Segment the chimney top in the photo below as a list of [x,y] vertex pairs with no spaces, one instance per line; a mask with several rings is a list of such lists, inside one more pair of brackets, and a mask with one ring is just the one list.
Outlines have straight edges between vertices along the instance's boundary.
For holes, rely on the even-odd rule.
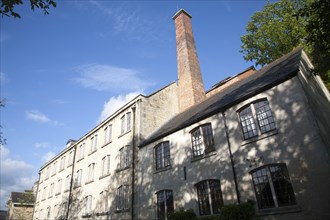
[[182,13],[186,14],[189,18],[192,18],[192,16],[187,12],[183,9],[181,9],[171,18],[174,20]]

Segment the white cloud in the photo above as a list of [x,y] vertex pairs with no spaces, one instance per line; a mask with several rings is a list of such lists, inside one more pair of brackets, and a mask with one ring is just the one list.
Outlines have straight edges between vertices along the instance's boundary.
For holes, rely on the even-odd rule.
[[37,174],[34,173],[34,170],[32,165],[18,159],[14,159],[10,157],[10,153],[9,149],[3,146],[0,146],[1,158],[0,165],[1,169],[0,194],[0,199],[1,203],[0,206],[0,210],[5,209],[5,204],[8,198],[9,198],[10,192],[17,191],[23,191],[27,189],[32,189],[33,185],[38,179]]
[[33,110],[31,111],[26,111],[26,117],[27,119],[43,123],[47,123],[51,121],[47,116],[38,111]]
[[47,142],[39,142],[35,144],[35,147],[38,148],[45,148],[49,147],[49,143]]
[[47,152],[42,158],[42,163],[45,163],[52,159],[52,158],[56,156],[57,155],[53,152]]
[[74,68],[80,75],[80,77],[73,79],[78,83],[84,87],[94,89],[100,91],[111,91],[116,93],[125,92],[129,92],[134,91],[141,90],[153,84],[141,78],[138,71],[132,69],[117,67],[109,65],[95,64],[87,64]]
[[46,123],[56,126],[64,125],[63,124],[56,120],[52,120],[47,116],[44,114],[36,110],[30,110],[25,112],[26,116],[26,119],[31,120],[42,123]]
[[141,93],[137,92],[133,92],[125,95],[120,95],[116,97],[111,97],[108,101],[104,103],[102,112],[101,113],[97,122],[97,123],[101,122],[125,104],[134,98]]

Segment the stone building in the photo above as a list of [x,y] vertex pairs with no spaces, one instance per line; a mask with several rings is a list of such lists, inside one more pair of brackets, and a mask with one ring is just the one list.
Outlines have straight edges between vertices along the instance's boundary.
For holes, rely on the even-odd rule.
[[221,214],[219,208],[227,204],[235,204],[249,200],[255,201],[257,213],[261,219],[328,219],[330,215],[330,162],[330,139],[328,134],[330,130],[330,96],[319,76],[313,72],[313,67],[303,50],[297,49],[257,71],[252,67],[220,82],[205,93],[191,25],[191,16],[183,10],[179,10],[173,18],[176,28],[176,35],[178,70],[178,83],[174,82],[148,96],[139,95],[79,139],[68,141],[66,149],[41,167],[36,204],[33,219],[166,219],[169,212],[181,208],[191,208],[199,216],[205,216]]
[[11,220],[30,220],[32,219],[35,200],[35,197],[33,191],[29,190],[24,191],[26,192],[11,192],[11,194],[10,198],[7,203],[8,211],[8,219]]

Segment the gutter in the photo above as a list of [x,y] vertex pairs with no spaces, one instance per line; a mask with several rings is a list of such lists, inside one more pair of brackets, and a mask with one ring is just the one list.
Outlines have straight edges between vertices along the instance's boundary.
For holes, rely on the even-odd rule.
[[131,185],[132,189],[131,202],[131,218],[132,220],[135,219],[135,208],[134,210],[135,202],[135,169],[136,145],[135,135],[136,129],[135,130],[136,124],[136,106],[132,106],[133,116],[133,128],[132,147],[132,180]]

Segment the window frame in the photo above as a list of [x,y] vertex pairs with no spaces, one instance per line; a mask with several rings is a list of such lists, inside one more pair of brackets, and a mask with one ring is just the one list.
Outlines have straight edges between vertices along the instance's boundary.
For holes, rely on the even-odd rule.
[[129,210],[129,197],[128,192],[129,188],[128,185],[122,185],[118,187],[116,191],[116,211],[119,212],[125,211]]
[[[155,193],[156,199],[156,214],[157,220],[167,220],[170,213],[174,212],[174,205],[173,190],[168,189],[164,189]],[[163,198],[163,204],[160,203],[159,199],[162,194]],[[164,206],[164,208],[162,207],[160,206]],[[170,198],[167,197],[171,196],[170,197]]]
[[110,173],[111,163],[110,165],[111,159],[110,155],[107,155],[103,157],[101,163],[101,173],[100,177],[108,176]]
[[[272,109],[269,102],[267,98],[260,98],[249,103],[243,106],[237,110],[237,114],[242,133],[243,140],[249,140],[270,132],[277,130],[275,119]],[[263,128],[269,126],[268,130]],[[261,103],[263,104],[261,107]],[[265,123],[267,120],[267,124]]]
[[[207,123],[199,125],[190,131],[191,141],[192,158],[199,158],[211,152],[215,151],[215,144],[213,132],[212,125],[211,123]],[[208,130],[208,131],[205,130],[209,129]],[[198,152],[200,153],[195,153]]]
[[169,168],[171,167],[171,156],[170,149],[171,149],[169,141],[165,141],[158,143],[154,148],[154,154],[155,170],[157,171]]
[[[289,172],[285,163],[271,163],[258,167],[254,169],[249,172],[251,180],[252,187],[253,187],[257,205],[258,210],[262,211],[269,209],[279,209],[285,207],[289,207],[296,206],[297,202]],[[292,200],[285,204],[281,203],[279,200],[284,198],[284,195],[280,191],[283,187],[283,185],[280,186],[280,182],[276,184],[274,184],[276,180],[275,173],[273,177],[271,168],[276,166],[280,167],[281,171],[280,175],[277,177],[277,181],[281,181],[280,177],[284,177],[287,185],[286,192],[291,192]],[[266,193],[270,194],[267,198],[270,204],[266,205],[262,204],[261,200],[266,198],[260,198],[266,194],[263,192],[264,195],[258,195],[259,187],[260,184],[255,183],[261,180],[265,183],[266,177],[269,188]],[[266,189],[266,187],[263,188]]]
[[[201,216],[220,214],[220,208],[224,205],[223,198],[223,194],[221,188],[221,183],[219,179],[207,179],[199,182],[195,184],[199,214]],[[215,182],[219,187],[218,189],[214,188],[211,188]],[[220,205],[217,211],[215,211],[216,205]],[[206,208],[205,205],[209,205]],[[201,191],[204,190],[204,192]]]
[[126,168],[130,167],[130,154],[129,149],[130,145],[125,145],[125,146],[119,149],[119,161],[118,168],[119,172],[121,170],[127,169]]
[[88,165],[87,173],[87,177],[86,184],[90,183],[94,181],[95,169],[95,163],[92,163]]

